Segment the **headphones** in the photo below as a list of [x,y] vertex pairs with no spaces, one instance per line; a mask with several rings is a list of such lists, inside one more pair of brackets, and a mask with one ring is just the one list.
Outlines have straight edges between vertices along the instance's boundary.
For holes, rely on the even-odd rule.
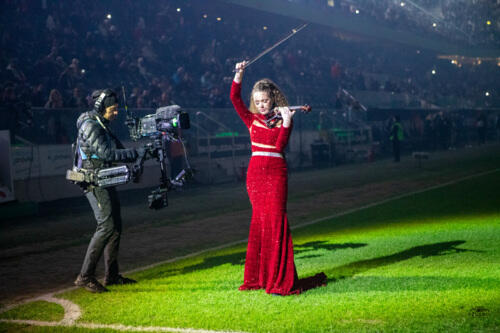
[[112,90],[108,89],[104,89],[100,94],[96,101],[95,100],[94,109],[97,113],[102,114],[103,103],[104,99],[115,94]]

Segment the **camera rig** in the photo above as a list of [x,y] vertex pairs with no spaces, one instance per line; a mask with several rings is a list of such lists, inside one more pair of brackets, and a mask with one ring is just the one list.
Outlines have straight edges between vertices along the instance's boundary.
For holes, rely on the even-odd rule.
[[[117,186],[131,182],[139,182],[143,171],[144,162],[150,158],[154,158],[160,163],[160,185],[148,195],[149,209],[159,209],[168,206],[167,192],[175,187],[181,187],[188,179],[192,177],[193,171],[190,166],[184,144],[179,134],[181,129],[190,129],[190,122],[188,113],[182,111],[179,105],[171,105],[158,108],[154,114],[150,114],[140,118],[133,115],[128,109],[125,96],[124,88],[122,87],[123,94],[125,99],[126,119],[125,123],[129,130],[130,137],[134,142],[143,139],[148,141],[142,149],[138,149],[138,156],[133,166],[123,165],[114,167],[91,170],[75,167],[71,170],[67,170],[66,177],[69,180],[78,184],[87,190],[92,187],[104,187]],[[167,165],[167,154],[169,142],[178,142],[182,144],[186,166],[175,178],[169,179]]]
[[[133,141],[137,141],[141,139],[145,139],[149,141],[144,146],[131,170],[131,177],[134,182],[138,182],[142,174],[144,161],[149,157],[156,158],[160,166],[160,183],[158,187],[152,191],[148,197],[149,208],[158,209],[168,206],[168,201],[167,192],[174,187],[180,187],[191,177],[193,173],[188,160],[186,150],[183,142],[179,135],[180,129],[190,129],[190,122],[188,113],[182,111],[180,106],[176,105],[171,105],[158,108],[154,114],[150,114],[140,118],[135,117],[130,113],[126,107],[127,113],[126,124],[129,129],[130,136]],[[173,180],[168,177],[167,162],[167,152],[169,142],[178,142],[182,144],[186,166]]]

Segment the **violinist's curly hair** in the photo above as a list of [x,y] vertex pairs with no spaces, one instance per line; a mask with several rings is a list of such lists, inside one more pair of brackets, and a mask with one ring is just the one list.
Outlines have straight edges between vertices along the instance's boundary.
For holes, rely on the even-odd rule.
[[270,79],[265,78],[256,82],[253,87],[251,94],[250,101],[250,105],[249,109],[252,113],[257,114],[259,113],[255,106],[254,102],[253,97],[254,92],[260,91],[267,92],[271,100],[272,104],[271,108],[277,107],[288,106],[288,102],[286,96],[282,92],[280,88]]

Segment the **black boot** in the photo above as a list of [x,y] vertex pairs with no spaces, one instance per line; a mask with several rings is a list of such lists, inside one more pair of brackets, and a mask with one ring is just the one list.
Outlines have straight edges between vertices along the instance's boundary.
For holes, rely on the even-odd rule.
[[105,278],[104,282],[104,286],[119,285],[121,285],[134,284],[138,282],[134,280],[129,278],[124,277],[121,275],[117,275],[116,277],[112,278]]
[[80,275],[79,274],[77,278],[74,282],[75,285],[81,287],[85,288],[88,291],[94,293],[101,293],[109,291],[109,290],[102,285],[94,278],[84,278]]

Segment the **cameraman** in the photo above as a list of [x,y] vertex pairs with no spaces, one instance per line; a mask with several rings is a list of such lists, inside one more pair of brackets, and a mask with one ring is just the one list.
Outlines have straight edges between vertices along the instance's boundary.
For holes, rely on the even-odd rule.
[[[74,284],[83,287],[91,292],[98,293],[109,291],[105,286],[137,283],[135,281],[120,275],[117,261],[122,224],[121,220],[119,200],[115,186],[103,188],[90,186],[84,188],[85,194],[93,210],[97,223],[97,228],[89,244],[81,270]],[[94,110],[81,114],[77,121],[78,134],[76,159],[79,167],[89,170],[94,170],[98,168],[106,168],[117,162],[134,162],[137,158],[138,154],[135,149],[126,149],[107,126],[118,116],[118,99],[116,93],[109,89],[94,91],[92,95]],[[104,252],[105,273],[104,286],[99,283],[95,277],[96,265]]]

